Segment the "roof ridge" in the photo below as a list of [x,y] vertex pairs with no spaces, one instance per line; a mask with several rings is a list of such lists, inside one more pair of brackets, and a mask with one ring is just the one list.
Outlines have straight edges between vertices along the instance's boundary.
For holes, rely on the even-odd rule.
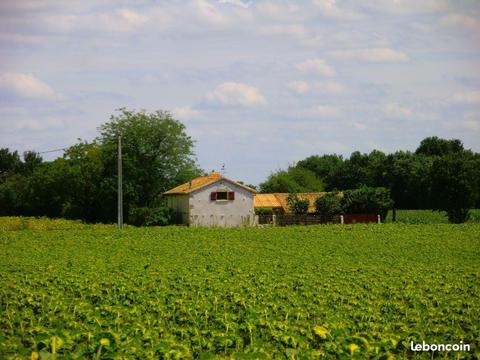
[[236,181],[231,179],[224,176],[218,172],[213,171],[207,175],[201,176],[193,179],[185,183],[179,185],[163,193],[167,195],[172,194],[187,194],[200,189],[204,187],[212,184],[223,179],[247,190],[256,193],[256,190],[253,189]]

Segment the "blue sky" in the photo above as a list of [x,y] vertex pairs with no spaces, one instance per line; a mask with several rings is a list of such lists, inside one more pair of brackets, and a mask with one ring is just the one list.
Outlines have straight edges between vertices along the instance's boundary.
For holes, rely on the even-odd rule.
[[[219,169],[225,162],[227,176],[255,184],[264,180],[271,172],[314,154],[336,153],[348,156],[354,150],[369,152],[374,149],[390,152],[397,150],[414,150],[422,138],[433,135],[461,139],[468,148],[480,152],[480,1],[409,0],[359,1],[322,0],[300,1],[242,1],[238,0],[130,1],[99,0],[95,1],[3,0],[0,5],[0,146],[23,151],[28,150],[43,151],[73,145],[79,138],[90,140],[96,136],[98,127],[121,107],[152,111],[159,109],[169,110],[184,123],[196,143],[195,149],[199,164],[206,170]],[[44,155],[48,160],[62,153]]]

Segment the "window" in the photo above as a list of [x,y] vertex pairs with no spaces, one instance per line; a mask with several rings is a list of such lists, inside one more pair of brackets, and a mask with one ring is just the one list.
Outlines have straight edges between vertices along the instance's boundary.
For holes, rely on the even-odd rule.
[[228,200],[228,192],[226,191],[218,191],[217,194],[216,199],[217,201],[222,200]]
[[210,200],[213,201],[233,201],[235,198],[235,193],[232,191],[221,190],[221,191],[212,192],[210,196]]

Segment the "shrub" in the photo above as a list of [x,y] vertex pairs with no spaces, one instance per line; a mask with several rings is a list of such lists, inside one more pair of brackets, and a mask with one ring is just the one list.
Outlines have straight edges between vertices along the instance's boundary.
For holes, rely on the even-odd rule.
[[470,209],[466,208],[455,208],[451,207],[453,208],[447,209],[447,216],[450,224],[451,223],[456,224],[460,224],[466,222],[470,219],[471,215]]
[[158,207],[154,208],[142,207],[138,207],[136,208],[131,208],[129,212],[128,223],[137,226],[164,226],[172,224],[174,216],[173,210],[167,207]]
[[272,215],[273,213],[273,209],[270,207],[266,207],[262,208],[256,208],[255,211],[255,215]]
[[298,194],[292,193],[294,194],[289,194],[287,198],[287,203],[289,207],[290,212],[300,215],[308,213],[308,209],[310,204],[308,200],[306,199],[299,199],[297,195]]
[[337,194],[333,193],[328,193],[323,196],[317,198],[315,202],[315,206],[317,214],[318,214],[323,222],[331,222],[335,216],[340,215],[342,211],[341,201]]
[[380,214],[382,221],[384,221],[387,215],[389,209],[393,207],[393,202],[390,196],[390,190],[382,187],[374,188],[365,186],[361,188],[353,190],[348,190],[343,192],[343,197],[341,201],[342,208],[344,213],[360,214],[365,213]]

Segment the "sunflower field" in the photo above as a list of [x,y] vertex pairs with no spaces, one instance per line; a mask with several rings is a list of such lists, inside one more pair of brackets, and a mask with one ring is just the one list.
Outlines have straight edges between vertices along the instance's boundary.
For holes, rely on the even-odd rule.
[[[4,226],[0,229],[0,359],[270,359],[352,359],[454,358],[472,359],[480,357],[480,225],[423,224],[419,225],[397,224],[295,226],[278,228],[212,229],[177,227],[153,228],[128,227],[121,231],[109,226],[65,226],[61,223],[58,227]],[[417,343],[469,343],[471,351],[452,353],[411,352],[410,341]]]

